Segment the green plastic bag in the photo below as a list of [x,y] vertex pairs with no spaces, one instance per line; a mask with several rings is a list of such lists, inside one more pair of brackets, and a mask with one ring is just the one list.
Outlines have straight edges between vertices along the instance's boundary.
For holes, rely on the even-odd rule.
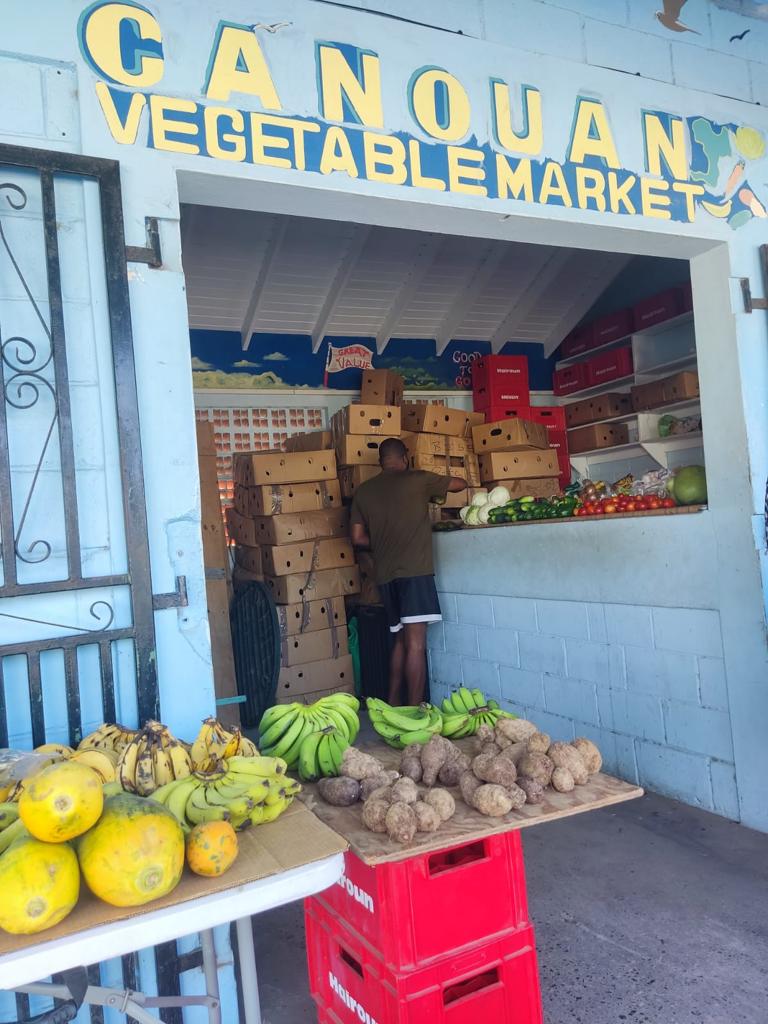
[[358,697],[362,693],[361,680],[360,655],[357,617],[353,616],[348,623],[348,642],[349,652],[352,658],[355,687],[355,692]]

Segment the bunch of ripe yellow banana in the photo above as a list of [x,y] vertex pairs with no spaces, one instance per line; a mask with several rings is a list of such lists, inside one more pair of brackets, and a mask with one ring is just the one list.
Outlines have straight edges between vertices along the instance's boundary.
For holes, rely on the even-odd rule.
[[193,767],[202,771],[213,770],[219,761],[237,756],[250,757],[258,756],[256,745],[238,729],[228,730],[215,718],[209,716],[203,722],[198,735],[190,747],[190,754]]
[[344,752],[350,744],[347,735],[334,726],[329,726],[323,729],[312,732],[302,740],[299,754],[298,765],[299,776],[303,781],[312,782],[324,777],[333,777],[338,776]]
[[127,728],[117,723],[103,723],[94,731],[84,737],[78,745],[78,750],[94,749],[109,754],[113,753],[119,756],[127,745],[134,740],[137,734],[137,730]]
[[402,749],[413,743],[426,743],[432,735],[441,733],[443,720],[440,711],[427,702],[416,706],[392,706],[376,698],[367,698],[367,708],[369,717],[374,729],[387,744],[397,749]]
[[113,749],[98,749],[90,747],[75,749],[64,744],[54,743],[46,743],[35,748],[32,753],[38,756],[34,768],[26,773],[26,777],[11,784],[0,786],[0,800],[14,802],[18,801],[25,782],[39,771],[58,761],[69,760],[87,765],[95,771],[104,784],[115,780],[118,755]]
[[119,756],[116,768],[117,778],[124,790],[142,796],[148,796],[170,782],[188,777],[192,770],[190,756],[185,745],[171,734],[166,726],[151,719],[145,725],[124,748]]
[[442,734],[451,739],[457,739],[474,734],[483,723],[493,727],[498,719],[504,717],[516,717],[510,713],[501,710],[497,701],[487,698],[477,687],[471,690],[463,686],[442,701],[443,723]]
[[260,756],[250,757],[236,755],[221,763],[213,770],[207,772],[195,771],[188,777],[170,782],[153,793],[151,798],[162,803],[175,814],[185,831],[206,821],[227,820],[236,829],[273,821],[287,808],[301,789],[300,784],[285,775],[286,765],[280,758]]
[[265,712],[259,725],[259,748],[262,754],[282,758],[291,770],[298,765],[303,743],[312,734],[333,726],[345,746],[354,742],[360,727],[358,714],[359,702],[352,694],[338,692],[324,697],[309,705],[304,705],[298,702],[284,705],[275,705]]

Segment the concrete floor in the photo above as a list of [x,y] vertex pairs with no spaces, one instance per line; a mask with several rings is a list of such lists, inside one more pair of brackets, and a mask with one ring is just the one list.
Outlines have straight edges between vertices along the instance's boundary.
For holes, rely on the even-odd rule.
[[[768,1023],[768,837],[711,815],[653,795],[632,803],[529,830],[524,833],[530,910],[536,931],[546,1024],[764,1024]],[[264,1024],[303,1024],[316,1020],[307,986],[301,905],[292,905],[254,919]]]

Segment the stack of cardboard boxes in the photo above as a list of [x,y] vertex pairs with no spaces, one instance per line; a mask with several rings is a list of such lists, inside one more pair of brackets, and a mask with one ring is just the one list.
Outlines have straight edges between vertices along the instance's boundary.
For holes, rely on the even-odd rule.
[[531,495],[538,497],[547,497],[560,491],[557,452],[550,447],[547,429],[543,424],[521,418],[508,418],[494,422],[476,426],[472,430],[474,445],[479,461],[480,477],[485,487],[505,486],[513,497]]
[[[277,697],[278,702],[302,701],[310,703],[326,693],[344,689],[351,692],[354,685],[352,660],[348,653],[344,596],[359,591],[359,576],[348,534],[348,512],[342,505],[334,453],[330,450],[306,450],[289,452],[268,451],[236,454],[234,461],[235,505],[229,516],[229,531],[236,543],[234,580],[236,588],[252,580],[263,580],[278,607],[282,655]],[[316,435],[303,435],[317,443]]]
[[452,408],[441,404],[423,403],[407,403],[403,409],[403,431],[402,438],[408,450],[411,468],[464,479],[468,483],[465,490],[448,494],[444,505],[438,507],[433,518],[438,519],[469,503],[474,492],[480,485],[479,469],[471,433],[473,426],[483,422],[483,415]]

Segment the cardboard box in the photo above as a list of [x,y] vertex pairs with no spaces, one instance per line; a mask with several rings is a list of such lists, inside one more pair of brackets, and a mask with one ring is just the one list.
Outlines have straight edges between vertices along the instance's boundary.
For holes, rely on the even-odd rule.
[[[225,578],[206,580],[206,592],[215,696],[218,700],[236,697],[238,693],[235,671],[230,623],[228,581]],[[222,704],[217,710],[217,718],[228,727],[240,725],[239,704]]]
[[262,549],[257,546],[246,546],[242,544],[238,544],[235,549],[235,559],[236,565],[245,570],[254,576],[259,577],[263,576],[264,571],[263,564]]
[[354,466],[358,465],[379,466],[379,446],[383,438],[372,435],[346,435],[341,437],[337,437],[335,441],[336,456],[339,466]]
[[370,465],[358,465],[339,468],[339,482],[343,500],[351,500],[359,486],[363,483],[379,474],[381,470],[378,464],[376,466]]
[[601,420],[626,415],[632,413],[632,403],[630,395],[614,393],[609,393],[579,402],[571,403],[564,407],[568,428]]
[[474,453],[472,437],[458,437],[444,434],[420,433],[406,431],[401,435],[401,439],[406,446],[409,454],[462,456]]
[[521,418],[516,418],[475,426],[472,430],[473,443],[476,454],[493,451],[515,451],[530,448],[544,448],[548,447],[547,430],[544,425]]
[[631,388],[631,398],[633,409],[637,411],[652,410],[668,404],[700,397],[698,373],[691,371],[684,371],[665,378],[645,384],[635,386]]
[[344,435],[371,435],[379,437],[399,437],[401,430],[401,412],[399,406],[376,404],[353,403],[336,412],[331,420],[333,436],[336,440]]
[[469,437],[473,426],[484,422],[484,416],[478,412],[472,412],[451,408],[441,404],[415,403],[406,403],[403,407],[403,429],[409,431],[420,431],[436,434],[442,434],[459,437]]
[[303,601],[298,603],[278,606],[276,610],[280,635],[282,637],[328,629],[332,625],[345,627],[347,620],[344,597],[334,597],[329,599]]
[[350,540],[346,538],[327,538],[301,541],[289,544],[267,545],[260,549],[264,573],[273,576],[282,576],[294,573],[308,573],[313,570],[331,569],[354,565],[354,554]]
[[260,452],[236,453],[233,458],[234,483],[250,487],[259,485],[313,482],[324,480],[335,479],[337,474],[334,451],[303,452],[289,453],[271,450]]
[[288,452],[296,452],[317,451],[326,450],[332,448],[332,434],[330,430],[322,430],[312,432],[297,434],[287,437],[284,443],[284,449]]
[[381,596],[376,582],[374,562],[370,552],[360,551],[358,555],[358,566],[360,573],[361,587],[357,603],[365,605],[376,605],[381,604]]
[[480,477],[483,482],[505,479],[557,477],[559,470],[556,452],[549,449],[545,450],[533,449],[528,451],[512,452],[489,452],[479,456],[479,465]]
[[359,569],[354,565],[343,568],[320,570],[315,572],[294,574],[276,577],[266,575],[264,581],[277,604],[294,604],[304,600],[315,601],[358,593],[360,589]]
[[341,507],[341,492],[338,480],[329,479],[309,483],[248,487],[238,485],[235,489],[234,496],[235,508],[242,516],[251,517],[267,515],[296,513]]
[[455,457],[451,456],[425,455],[412,455],[409,461],[412,469],[421,470],[445,476],[451,476],[465,479],[470,487],[475,487],[479,486],[480,481],[477,457],[473,455]]
[[[214,454],[201,454],[198,458],[201,500],[201,524],[204,564],[207,568],[229,569],[229,561],[222,509],[220,499],[216,457],[214,448]],[[198,438],[204,448],[210,447],[209,442],[213,435],[213,427],[209,422],[198,421]]]
[[343,508],[303,513],[292,513],[275,516],[257,517],[249,521],[254,527],[257,545],[277,545],[322,538],[347,537],[349,533],[349,515],[347,509]]
[[322,630],[286,637],[281,640],[281,665],[286,668],[311,662],[344,657],[349,654],[347,629],[345,624],[342,628]]
[[384,369],[363,370],[361,386],[361,403],[394,406],[402,406],[404,383],[402,377],[394,372]]
[[568,446],[572,455],[587,451],[605,448],[609,448],[628,443],[628,428],[625,424],[613,423],[597,423],[573,429],[568,433]]
[[297,702],[308,706],[313,704],[322,698],[338,692],[355,693],[355,688],[354,679],[333,688],[324,690],[312,691],[291,696],[287,695],[281,695],[279,689],[276,696],[276,703],[290,703]]
[[511,498],[519,498],[527,496],[548,498],[559,493],[561,489],[559,477],[509,479],[502,479],[488,482],[485,486],[489,489],[496,486],[505,486],[510,493]]
[[461,508],[468,504],[476,488],[467,488],[461,491],[446,493],[445,501],[437,506],[446,509],[456,509]]
[[318,690],[327,690],[333,692],[354,684],[354,675],[352,657],[347,655],[340,658],[315,661],[292,667],[282,668],[278,678],[277,693],[279,701],[294,700],[296,696]]

